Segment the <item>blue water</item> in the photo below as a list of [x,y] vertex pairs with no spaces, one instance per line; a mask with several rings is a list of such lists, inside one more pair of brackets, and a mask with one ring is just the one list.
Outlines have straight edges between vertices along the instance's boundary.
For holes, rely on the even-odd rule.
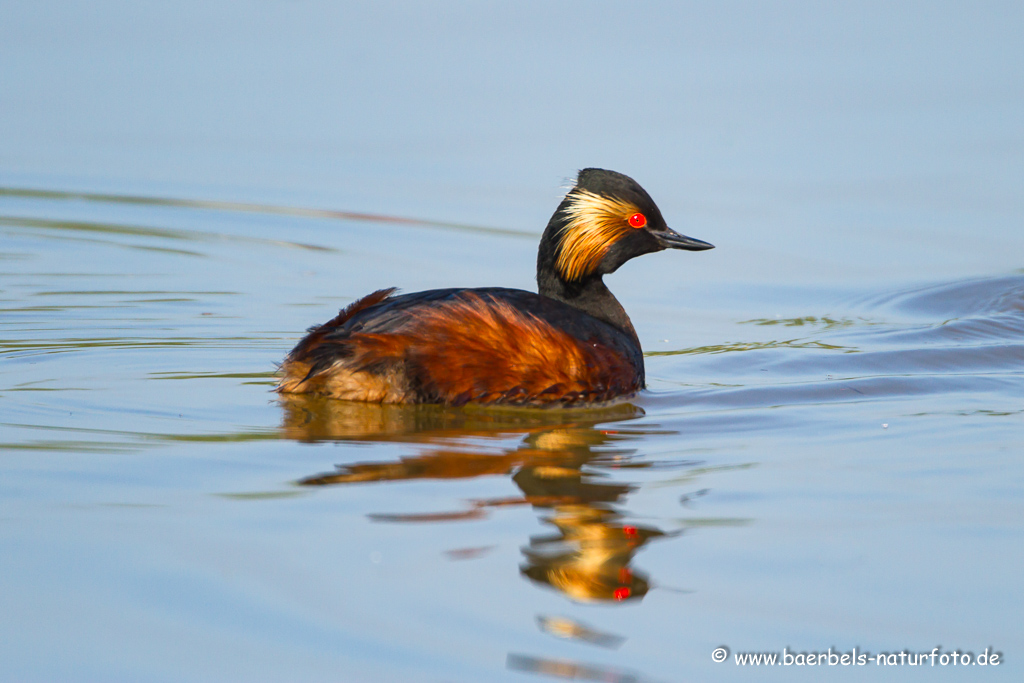
[[[312,2],[0,3],[0,599],[0,680],[682,681],[687,680],[1018,680],[1024,642],[1018,574],[1024,530],[1024,125],[1024,13],[1016,3],[705,4],[379,3],[364,7]],[[585,165],[632,174],[653,196],[672,227],[717,245],[713,252],[653,254],[628,264],[607,280],[630,314],[645,349],[649,389],[631,402],[603,411],[500,411],[366,406],[279,398],[272,392],[276,365],[306,329],[373,289],[495,285],[532,288],[536,243],[567,182]],[[930,652],[1000,652],[1001,665],[738,667],[731,655],[748,652]],[[727,663],[711,661],[716,646],[729,647]]]

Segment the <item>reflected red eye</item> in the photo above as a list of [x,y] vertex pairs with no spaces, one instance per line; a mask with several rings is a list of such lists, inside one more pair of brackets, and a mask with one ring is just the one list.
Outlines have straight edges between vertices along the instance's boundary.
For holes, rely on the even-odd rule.
[[631,592],[630,588],[626,587],[619,587],[614,590],[613,596],[616,601],[621,601],[626,599],[630,596]]
[[628,222],[632,228],[643,228],[647,224],[647,220],[645,216],[641,213],[636,213],[629,217]]

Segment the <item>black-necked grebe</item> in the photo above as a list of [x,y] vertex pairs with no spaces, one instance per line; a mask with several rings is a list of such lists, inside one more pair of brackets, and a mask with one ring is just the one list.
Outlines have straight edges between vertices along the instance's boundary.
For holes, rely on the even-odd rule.
[[506,288],[443,289],[394,296],[396,289],[382,289],[353,303],[328,322],[312,329],[284,360],[278,392],[307,393],[348,400],[387,403],[542,405],[585,405],[630,396],[644,387],[645,374],[641,345],[626,312],[601,279],[633,257],[670,248],[697,251],[714,248],[710,243],[684,236],[668,228],[656,204],[638,183],[621,173],[591,168],[580,171],[575,186],[568,192],[550,220],[540,242],[537,265],[538,293]]

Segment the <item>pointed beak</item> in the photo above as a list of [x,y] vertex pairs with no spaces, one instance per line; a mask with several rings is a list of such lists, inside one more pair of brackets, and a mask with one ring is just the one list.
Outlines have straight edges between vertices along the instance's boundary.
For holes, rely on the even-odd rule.
[[680,249],[694,251],[701,251],[715,248],[714,245],[701,240],[685,236],[667,228],[663,231],[649,233],[652,234],[660,245],[665,248]]

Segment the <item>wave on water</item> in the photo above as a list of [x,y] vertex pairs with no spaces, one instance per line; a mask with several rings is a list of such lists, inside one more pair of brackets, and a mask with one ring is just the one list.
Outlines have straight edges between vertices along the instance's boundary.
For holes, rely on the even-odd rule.
[[824,312],[799,318],[745,320],[768,339],[739,341],[651,355],[676,357],[659,365],[657,375],[695,378],[682,390],[655,398],[655,404],[708,405],[723,408],[776,406],[874,400],[912,396],[971,393],[998,394],[1005,398],[1021,397],[1024,369],[1024,273],[932,285],[870,295],[846,305],[847,310]]

